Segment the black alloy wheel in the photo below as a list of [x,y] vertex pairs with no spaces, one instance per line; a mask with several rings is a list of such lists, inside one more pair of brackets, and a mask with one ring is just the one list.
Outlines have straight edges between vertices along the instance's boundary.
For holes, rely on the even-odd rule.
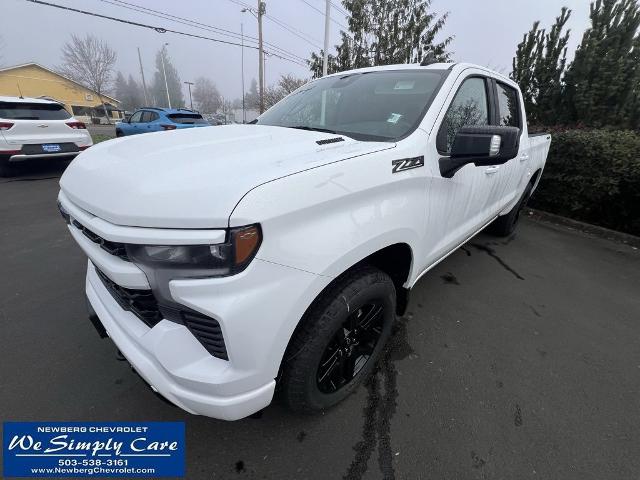
[[381,303],[374,301],[363,306],[349,316],[327,346],[319,365],[316,377],[318,389],[323,393],[333,393],[349,383],[362,369],[370,359],[381,336],[383,325],[383,307]]

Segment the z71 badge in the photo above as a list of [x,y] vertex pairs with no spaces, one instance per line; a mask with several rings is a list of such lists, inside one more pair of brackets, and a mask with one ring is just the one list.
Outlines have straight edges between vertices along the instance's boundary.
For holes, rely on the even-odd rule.
[[424,166],[424,159],[423,155],[418,157],[401,159],[392,161],[392,173],[397,173],[406,170],[422,167]]

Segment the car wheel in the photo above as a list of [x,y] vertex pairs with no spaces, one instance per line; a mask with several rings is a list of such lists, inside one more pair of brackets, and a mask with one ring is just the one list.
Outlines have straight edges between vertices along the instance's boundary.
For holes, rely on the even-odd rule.
[[117,129],[116,130],[116,137],[120,137],[124,136],[123,132],[121,130]]
[[278,386],[281,397],[291,410],[304,413],[311,413],[324,410],[337,404],[354,391],[372,372],[390,335],[395,316],[396,290],[389,276],[376,268],[365,266],[354,269],[336,280],[312,305],[304,316],[287,349]]
[[497,236],[504,237],[508,236],[514,232],[518,222],[522,210],[526,205],[532,193],[533,187],[533,183],[530,182],[525,189],[523,194],[518,202],[509,213],[499,217],[490,224],[487,229],[487,233]]
[[0,158],[0,177],[10,177],[15,175],[16,171],[16,166],[11,163],[8,158]]

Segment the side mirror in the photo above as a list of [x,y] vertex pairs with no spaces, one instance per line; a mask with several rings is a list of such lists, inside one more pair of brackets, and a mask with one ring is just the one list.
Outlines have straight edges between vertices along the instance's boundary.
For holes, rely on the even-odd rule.
[[462,127],[456,134],[449,157],[440,158],[439,163],[441,175],[446,178],[451,178],[461,167],[472,163],[476,166],[489,166],[503,164],[517,156],[519,147],[520,130],[516,127],[498,126],[480,126],[478,127]]

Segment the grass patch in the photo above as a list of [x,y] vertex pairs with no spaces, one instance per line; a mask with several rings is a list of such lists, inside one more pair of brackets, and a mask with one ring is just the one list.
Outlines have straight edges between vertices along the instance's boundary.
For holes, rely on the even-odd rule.
[[114,137],[102,134],[93,134],[92,137],[94,144],[97,144],[101,142],[113,139]]

